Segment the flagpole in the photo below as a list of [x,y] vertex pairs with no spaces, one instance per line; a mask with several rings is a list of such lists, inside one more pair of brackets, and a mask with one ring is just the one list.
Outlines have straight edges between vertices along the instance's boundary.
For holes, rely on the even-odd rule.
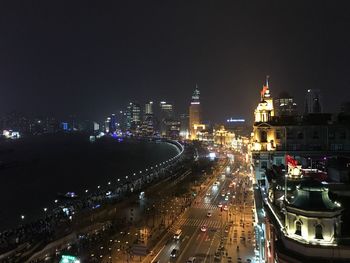
[[285,176],[285,202],[287,202],[287,181],[288,173],[286,173]]

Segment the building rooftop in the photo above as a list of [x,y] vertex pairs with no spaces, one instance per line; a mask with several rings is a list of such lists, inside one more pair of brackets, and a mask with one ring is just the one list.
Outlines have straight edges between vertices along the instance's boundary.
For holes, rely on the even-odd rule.
[[314,180],[310,179],[301,182],[299,186],[297,186],[296,192],[296,196],[289,206],[300,209],[310,211],[333,211],[341,209],[340,204],[334,202],[329,198],[328,194],[328,190],[321,182]]

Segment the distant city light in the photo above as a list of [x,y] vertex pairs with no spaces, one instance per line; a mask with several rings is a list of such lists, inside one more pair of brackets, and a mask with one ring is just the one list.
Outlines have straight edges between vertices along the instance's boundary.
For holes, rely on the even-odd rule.
[[214,152],[210,152],[209,154],[209,158],[213,160],[216,158],[216,153]]
[[9,130],[3,130],[3,136],[7,139],[17,139],[21,137],[19,133],[20,132]]
[[229,118],[231,119],[227,119],[228,124],[229,123],[234,122],[243,122],[241,123],[245,122],[245,119],[239,119]]

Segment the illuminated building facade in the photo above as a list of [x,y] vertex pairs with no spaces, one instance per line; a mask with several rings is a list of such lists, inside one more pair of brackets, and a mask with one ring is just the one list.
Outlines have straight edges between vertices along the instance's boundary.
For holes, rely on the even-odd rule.
[[197,86],[193,93],[191,103],[189,109],[189,123],[190,135],[190,139],[194,140],[197,139],[197,132],[200,131],[204,130],[202,124],[201,113],[200,96],[200,92]]
[[221,126],[216,129],[213,129],[213,132],[214,144],[222,146],[231,147],[232,147],[235,136],[235,134],[225,129],[224,126]]
[[[326,167],[327,160],[339,156],[350,156],[350,130],[349,119],[322,113],[313,113],[301,116],[277,115],[273,104],[268,82],[261,91],[261,99],[254,113],[255,120],[251,137],[251,157],[252,167],[257,183],[260,187],[260,193],[264,209],[266,214],[259,223],[259,228],[262,232],[261,236],[263,241],[260,252],[261,259],[268,263],[285,262],[348,262],[350,258],[350,242],[346,242],[350,235],[349,231],[343,231],[341,222],[348,219],[342,212],[345,208],[337,202],[330,199],[328,195],[329,189],[336,186],[319,183],[327,178]],[[337,196],[348,195],[348,192],[337,191]]]

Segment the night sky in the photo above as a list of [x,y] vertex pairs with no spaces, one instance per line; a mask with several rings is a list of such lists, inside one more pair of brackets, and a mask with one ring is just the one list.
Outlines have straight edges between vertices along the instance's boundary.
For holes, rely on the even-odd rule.
[[251,118],[259,97],[259,91],[265,80],[265,75],[270,75],[270,86],[273,96],[284,90],[295,96],[301,110],[303,109],[304,96],[307,89],[320,88],[325,111],[338,111],[341,102],[350,99],[350,9],[339,1],[220,1],[216,0],[204,1],[144,1],[45,1],[0,1],[0,113],[14,110],[36,114],[62,116],[73,113],[79,116],[99,119],[124,107],[129,101],[166,100],[174,103],[179,113],[186,112],[191,95],[197,82],[201,91],[205,120],[221,121],[230,116]]

